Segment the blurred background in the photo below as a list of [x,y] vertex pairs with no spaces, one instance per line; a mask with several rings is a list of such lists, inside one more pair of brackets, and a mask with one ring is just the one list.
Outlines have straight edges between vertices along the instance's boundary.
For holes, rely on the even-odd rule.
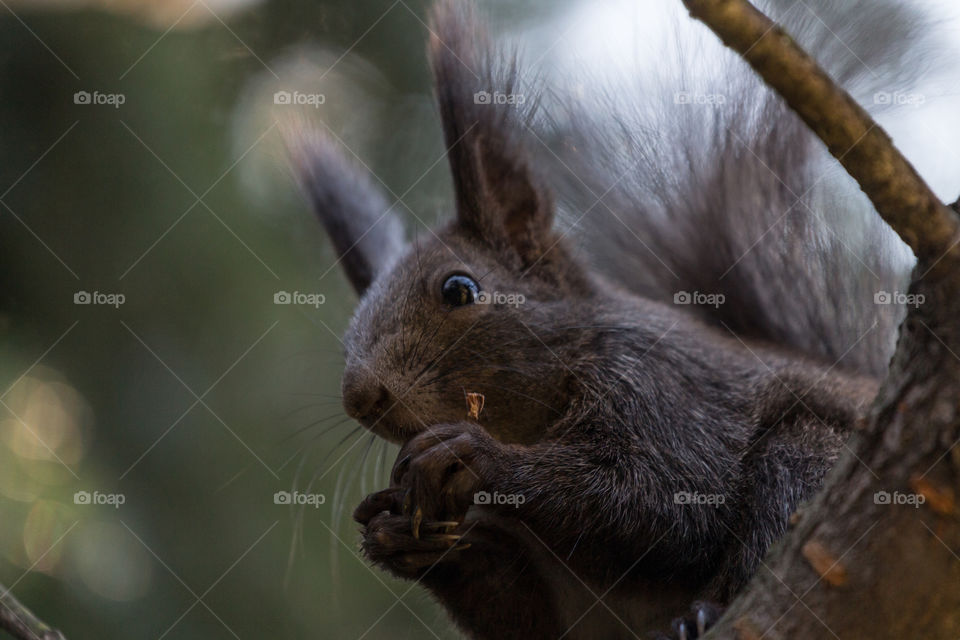
[[[278,130],[294,111],[321,119],[406,206],[397,208],[414,230],[448,213],[450,188],[425,60],[427,4],[421,0],[0,0],[0,483],[0,582],[69,638],[455,638],[457,634],[424,593],[368,567],[359,559],[351,510],[364,494],[384,486],[396,451],[357,429],[340,409],[341,336],[355,302],[327,243],[289,177]],[[639,46],[636,29],[663,1],[496,0],[482,3],[497,33],[521,42],[535,69],[549,76],[572,66],[601,66],[611,58],[656,62],[655,52]],[[957,198],[957,95],[952,87],[929,94],[923,110],[885,124],[944,198]],[[918,2],[951,17],[949,2]],[[304,304],[281,304],[296,291]],[[289,505],[294,490],[307,505]]]

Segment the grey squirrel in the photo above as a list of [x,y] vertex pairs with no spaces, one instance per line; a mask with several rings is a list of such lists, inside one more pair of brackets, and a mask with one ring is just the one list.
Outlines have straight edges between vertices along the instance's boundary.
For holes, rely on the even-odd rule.
[[[633,638],[666,629],[676,638],[699,638],[751,576],[800,503],[818,488],[856,422],[868,409],[891,352],[903,305],[881,297],[904,289],[910,259],[851,187],[832,177],[817,142],[787,108],[733,54],[718,54],[719,73],[708,80],[732,99],[721,105],[679,107],[668,85],[645,86],[647,108],[630,112],[631,92],[561,104],[546,119],[528,94],[524,104],[476,97],[523,92],[518,64],[491,44],[468,6],[444,0],[433,8],[429,52],[455,193],[454,216],[413,243],[369,179],[326,137],[308,129],[287,140],[294,168],[360,300],[345,337],[344,407],[349,416],[401,447],[389,487],[366,497],[355,510],[366,558],[394,575],[417,581],[432,592],[467,636],[475,638]],[[786,26],[848,87],[864,95],[897,79],[910,60],[895,43],[911,37],[914,19],[894,2],[875,2],[870,13],[826,1],[816,16],[795,16]],[[484,403],[468,415],[465,394],[481,394]],[[558,209],[570,228],[562,232],[556,223]]]

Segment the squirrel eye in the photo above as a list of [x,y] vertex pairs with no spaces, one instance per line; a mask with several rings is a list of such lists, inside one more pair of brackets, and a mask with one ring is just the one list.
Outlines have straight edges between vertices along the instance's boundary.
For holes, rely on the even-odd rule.
[[442,287],[442,296],[446,304],[456,307],[471,304],[475,301],[480,290],[478,285],[474,280],[467,276],[461,275],[454,275],[447,278]]

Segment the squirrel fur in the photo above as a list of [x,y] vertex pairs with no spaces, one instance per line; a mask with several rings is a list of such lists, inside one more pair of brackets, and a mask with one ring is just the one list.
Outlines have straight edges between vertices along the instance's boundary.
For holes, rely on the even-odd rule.
[[[676,85],[655,77],[636,89],[544,104],[529,93],[523,105],[476,99],[475,93],[526,93],[517,59],[493,46],[467,4],[443,0],[432,11],[429,54],[455,195],[452,217],[412,243],[371,182],[327,137],[309,129],[287,138],[292,164],[360,299],[346,334],[343,400],[347,414],[401,447],[389,487],[367,497],[356,510],[366,558],[392,574],[424,585],[469,638],[634,638],[668,628],[673,637],[698,638],[752,575],[799,505],[818,489],[857,420],[867,412],[891,354],[903,306],[875,304],[875,294],[903,290],[912,260],[799,120],[736,56],[715,44],[713,71],[694,88],[729,97],[720,105],[676,105]],[[910,60],[899,43],[914,37],[917,23],[897,2],[877,0],[868,15],[845,2],[816,2],[818,17],[784,15],[786,26],[848,90],[863,99],[901,79]],[[464,393],[481,393],[486,401],[478,419],[468,419]],[[713,295],[718,304],[680,304],[695,293]],[[501,303],[497,293],[520,294],[523,303]]]

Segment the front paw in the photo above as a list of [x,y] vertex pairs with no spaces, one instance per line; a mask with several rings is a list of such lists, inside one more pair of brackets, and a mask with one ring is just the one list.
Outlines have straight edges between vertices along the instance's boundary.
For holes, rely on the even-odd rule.
[[402,510],[413,517],[413,535],[418,535],[418,523],[422,520],[462,521],[477,492],[488,489],[505,470],[506,448],[475,423],[458,423],[436,426],[414,437],[402,447],[392,473],[393,484],[405,492]]
[[461,541],[461,535],[458,529],[460,523],[453,521],[422,521],[417,523],[418,533],[414,535],[413,515],[401,513],[403,492],[397,488],[391,488],[367,496],[354,512],[354,519],[363,525],[361,546],[364,554],[371,562],[402,578],[420,578],[435,565],[458,560],[461,551],[466,550],[470,545]]

